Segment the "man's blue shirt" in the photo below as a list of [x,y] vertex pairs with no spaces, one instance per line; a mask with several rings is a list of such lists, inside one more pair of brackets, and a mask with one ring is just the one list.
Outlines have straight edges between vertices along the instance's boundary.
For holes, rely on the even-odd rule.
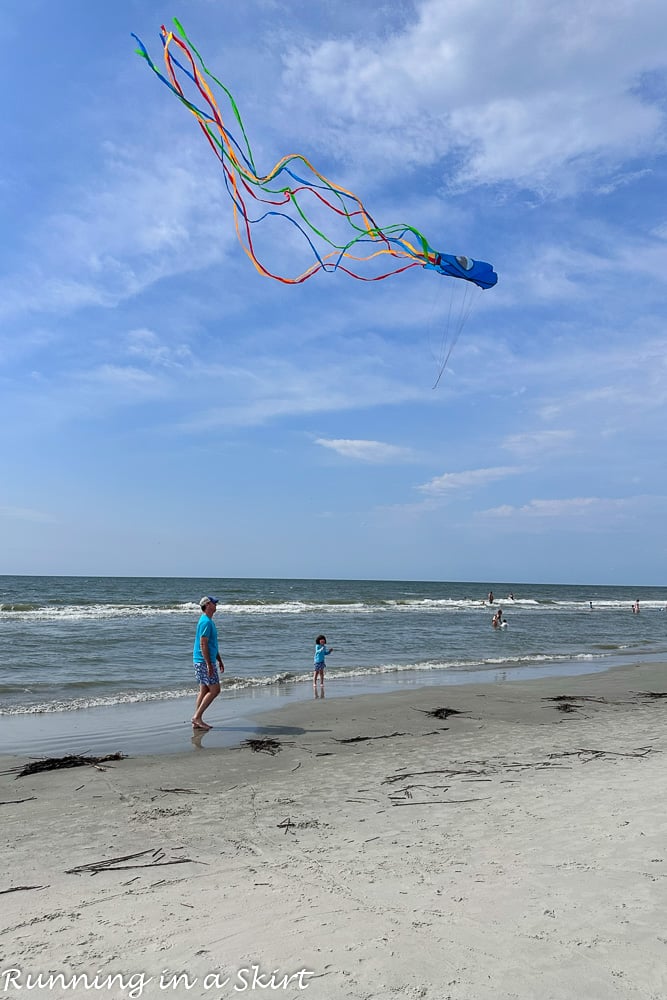
[[201,639],[205,636],[208,640],[210,661],[215,664],[218,653],[218,638],[217,629],[212,619],[205,614],[202,614],[198,622],[193,651],[193,663],[205,663],[206,661],[201,648]]

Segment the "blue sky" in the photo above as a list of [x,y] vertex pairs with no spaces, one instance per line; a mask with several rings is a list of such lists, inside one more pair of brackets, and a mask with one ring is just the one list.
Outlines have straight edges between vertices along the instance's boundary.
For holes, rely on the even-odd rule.
[[[146,0],[8,0],[3,6],[4,53],[0,73],[5,98],[0,166],[0,573],[265,576],[662,584],[667,560],[665,429],[667,381],[667,67],[662,4],[652,0],[515,4],[493,0],[399,2],[274,0],[182,0],[180,8]],[[217,163],[192,119],[134,53],[133,31],[160,57],[159,27],[176,16],[239,105],[258,166],[267,171],[285,153],[302,153],[324,174],[358,194],[380,224],[406,222],[422,231],[435,248],[492,262],[499,285],[479,295],[436,388],[439,365],[455,333],[449,315],[456,282],[419,268],[370,285],[336,274],[320,274],[300,286],[288,287],[258,275],[236,241],[229,201]],[[303,269],[299,248],[269,231],[265,247],[287,276]]]

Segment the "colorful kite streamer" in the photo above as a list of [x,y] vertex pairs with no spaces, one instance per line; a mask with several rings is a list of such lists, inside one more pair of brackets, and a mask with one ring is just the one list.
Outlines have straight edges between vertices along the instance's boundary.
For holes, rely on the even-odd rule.
[[[178,20],[173,19],[178,36],[162,26],[160,34],[164,49],[165,74],[159,71],[139,37],[133,35],[139,45],[137,51],[161,80],[194,116],[221,165],[226,186],[231,198],[237,236],[244,250],[260,273],[287,284],[300,284],[319,271],[341,270],[359,280],[376,281],[418,266],[471,282],[483,289],[491,287],[498,281],[491,264],[465,257],[436,252],[416,228],[406,225],[378,226],[357,196],[319,173],[303,155],[285,155],[266,176],[258,173],[239,111],[231,93],[208,69]],[[272,272],[256,257],[251,228],[270,216],[281,216],[296,228],[306,240],[315,257],[313,264],[297,277],[286,277]],[[352,232],[348,242],[338,243],[308,216],[305,207],[311,198],[347,223]],[[242,136],[240,143],[226,125],[207,78],[224,92]],[[360,274],[359,265],[385,256],[390,269],[377,275]],[[203,105],[198,106],[188,99],[179,80],[179,71],[184,84],[186,76],[198,91]],[[248,212],[250,198],[262,206],[254,219]],[[312,176],[311,180],[299,175],[304,167]]]

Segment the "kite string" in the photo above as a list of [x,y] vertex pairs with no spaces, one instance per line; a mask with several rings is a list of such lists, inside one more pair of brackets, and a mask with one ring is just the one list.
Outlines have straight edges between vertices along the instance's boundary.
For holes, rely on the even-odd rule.
[[[437,388],[464,327],[479,296],[475,294],[475,288],[467,281],[450,288],[450,295],[447,320],[441,340],[441,348],[438,374],[432,388]],[[460,297],[459,307],[453,331],[450,335],[452,327],[453,298],[455,293],[455,288],[459,288],[460,284],[464,285]],[[481,294],[481,288],[476,290]]]

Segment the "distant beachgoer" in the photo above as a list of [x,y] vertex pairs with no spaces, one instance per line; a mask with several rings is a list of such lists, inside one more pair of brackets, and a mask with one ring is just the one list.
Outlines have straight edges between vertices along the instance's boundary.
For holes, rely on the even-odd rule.
[[590,610],[594,610],[592,601],[589,601],[589,604]]
[[492,619],[492,624],[493,628],[497,628],[502,627],[503,623],[503,613],[502,608],[499,608],[495,614]]
[[507,599],[514,600],[514,596],[513,592],[510,592]]
[[634,613],[639,615],[640,611],[639,599],[636,599],[632,607],[633,614]]
[[193,651],[193,661],[196,678],[200,686],[192,719],[192,726],[198,730],[210,730],[212,727],[203,721],[203,714],[220,693],[220,679],[218,670],[224,673],[224,665],[218,649],[218,635],[216,626],[212,619],[217,610],[218,598],[206,595],[199,602],[202,613],[198,621]]
[[314,665],[313,684],[315,693],[317,693],[317,681],[319,676],[321,687],[321,693],[324,694],[324,681],[325,657],[333,652],[333,648],[328,648],[326,644],[327,641],[325,635],[319,635],[316,639],[316,644],[314,658]]
[[493,604],[494,600],[494,596],[493,591],[490,591],[488,595],[488,602],[489,604]]

